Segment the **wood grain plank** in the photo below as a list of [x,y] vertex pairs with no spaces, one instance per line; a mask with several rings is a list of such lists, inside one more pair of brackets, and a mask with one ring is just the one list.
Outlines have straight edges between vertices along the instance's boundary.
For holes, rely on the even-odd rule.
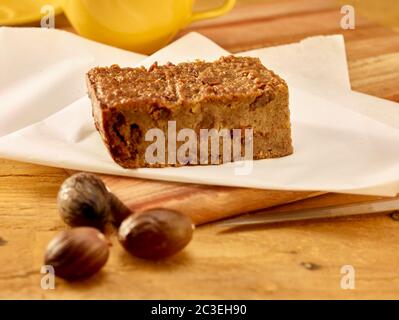
[[399,101],[398,81],[399,77],[399,52],[382,54],[375,57],[371,57],[359,59],[349,64],[349,68],[351,76],[351,84],[360,91],[373,95],[379,95],[387,99],[395,101]]
[[[126,254],[114,238],[110,259],[103,271],[93,278],[77,283],[68,283],[57,279],[55,290],[41,290],[40,285],[40,268],[43,262],[43,253],[48,242],[57,231],[65,228],[57,213],[55,197],[59,186],[67,175],[63,170],[4,160],[0,160],[0,285],[0,298],[71,299],[125,299],[129,298],[138,299],[178,298],[187,299],[215,298],[220,299],[297,299],[314,298],[367,299],[376,298],[399,299],[399,260],[397,256],[399,249],[399,222],[384,214],[275,225],[226,233],[211,224],[197,229],[192,243],[180,254],[160,263],[152,263],[133,258]],[[227,42],[232,50],[239,51],[250,46],[259,47],[296,41],[305,36],[337,31],[345,35],[352,84],[355,89],[398,101],[399,79],[389,79],[389,67],[397,71],[396,57],[399,35],[375,22],[364,19],[360,27],[352,31],[343,31],[325,23],[317,24],[317,14],[313,15],[319,9],[324,12],[322,16],[330,15],[329,23],[337,23],[329,9],[337,5],[335,1],[325,0],[271,0],[259,2],[255,1],[240,4],[230,15],[188,28],[182,32],[208,30],[223,47]],[[348,195],[329,194],[287,205],[291,208],[318,207],[359,198]],[[348,263],[356,269],[356,290],[342,290],[340,286],[340,268]],[[247,26],[245,22],[240,24],[241,32],[236,35],[223,26],[224,22],[245,21],[252,16],[256,19]],[[286,34],[278,29],[275,21],[284,21],[282,28],[295,23]],[[362,78],[362,67],[365,63],[371,79]],[[67,22],[56,19],[60,26],[73,31]],[[260,35],[251,36],[247,31],[267,33],[267,37]],[[388,89],[379,78],[379,74],[389,82]],[[268,32],[268,23],[274,23],[274,32]],[[303,27],[300,19],[294,18],[303,11]],[[276,19],[267,20],[267,15],[275,15]],[[212,31],[212,23],[221,25]],[[261,11],[267,1],[268,11]],[[261,28],[255,29],[252,24],[258,24]],[[396,90],[391,83],[397,83]],[[271,210],[283,210],[277,207]]]

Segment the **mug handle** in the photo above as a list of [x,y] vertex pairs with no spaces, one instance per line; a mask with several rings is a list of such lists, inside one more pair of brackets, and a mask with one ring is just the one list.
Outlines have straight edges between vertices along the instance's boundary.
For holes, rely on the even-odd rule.
[[236,2],[236,0],[226,0],[224,4],[222,6],[204,11],[198,12],[192,14],[190,22],[192,22],[207,19],[216,17],[224,14],[231,10],[234,6]]

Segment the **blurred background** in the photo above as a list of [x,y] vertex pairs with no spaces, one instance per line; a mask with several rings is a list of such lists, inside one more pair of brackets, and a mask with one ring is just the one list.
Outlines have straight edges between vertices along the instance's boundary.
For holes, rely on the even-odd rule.
[[[176,32],[167,33],[154,47],[148,47],[145,53],[149,54],[168,42],[192,31],[198,32],[214,41],[222,47],[234,53],[257,48],[267,47],[299,41],[306,37],[318,35],[342,34],[345,39],[351,81],[353,89],[395,101],[399,101],[399,89],[397,85],[399,74],[399,0],[237,0],[233,9],[225,14],[216,18],[204,20],[178,27]],[[22,15],[27,15],[32,8],[49,3],[60,3],[65,0],[0,0],[0,24],[4,24],[5,18],[11,13],[7,11],[7,5],[18,6]],[[355,29],[343,29],[340,23],[343,16],[340,9],[346,5],[352,5],[355,11]],[[201,11],[217,7],[223,4],[225,0],[194,0],[194,11]],[[59,8],[57,9],[55,23],[56,28],[78,33]],[[40,26],[40,17],[36,11],[36,20],[27,23],[17,24],[23,26]],[[176,4],[185,3],[187,7],[191,0],[180,0]],[[163,19],[164,12],[158,12],[158,21]],[[161,33],[162,29],[153,32],[153,36]],[[149,20],[142,17],[143,24]],[[113,4],[112,0],[108,0],[106,4]],[[158,9],[151,7],[154,12]],[[146,0],[149,2],[158,0]]]
[[[313,6],[316,8],[320,7],[320,2],[325,2],[327,6],[333,6],[335,2],[336,6],[349,5],[354,6],[358,13],[367,18],[388,27],[397,32],[399,32],[399,0],[322,0],[318,1],[310,0],[306,1],[300,0],[292,0],[288,1],[284,0],[237,0],[236,11],[240,9],[240,7],[246,7],[252,5],[272,3],[276,3],[280,2],[289,5],[291,10],[300,9],[303,5],[304,2],[308,2],[308,6],[309,8]],[[9,14],[8,10],[4,9],[5,5],[13,4],[20,7],[23,12],[30,12],[32,7],[36,7],[38,3],[41,6],[50,3],[61,3],[63,0],[50,0],[52,1],[40,0],[25,1],[17,0],[0,0],[0,21]],[[216,7],[222,5],[225,0],[194,0],[194,10],[204,10]],[[39,22],[34,22],[32,23],[25,23],[24,26],[39,26]],[[65,24],[65,20],[61,13],[59,17],[63,27]],[[257,18],[256,14],[253,18]]]

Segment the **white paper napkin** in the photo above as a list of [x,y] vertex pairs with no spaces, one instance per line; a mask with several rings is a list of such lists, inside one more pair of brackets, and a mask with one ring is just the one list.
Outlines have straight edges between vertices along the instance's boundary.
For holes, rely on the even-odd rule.
[[[60,167],[121,175],[155,179],[210,184],[286,190],[315,190],[384,195],[395,195],[399,190],[399,147],[399,130],[382,123],[382,113],[391,113],[390,119],[398,115],[397,104],[351,92],[349,86],[343,39],[339,36],[311,38],[296,44],[247,52],[248,55],[259,56],[265,64],[287,79],[290,89],[290,105],[295,153],[284,158],[255,161],[252,174],[245,176],[234,176],[234,164],[211,166],[153,169],[123,169],[112,161],[93,125],[90,102],[86,96],[78,99],[84,91],[84,73],[93,65],[109,65],[115,63],[130,65],[140,60],[141,56],[91,42],[60,31],[0,28],[1,73],[8,75],[0,79],[0,116],[1,122],[0,131],[0,157]],[[162,63],[168,61],[177,62],[197,59],[213,60],[228,53],[203,36],[194,33],[188,35],[139,63],[147,66],[156,60]],[[33,37],[36,45],[34,54],[24,55],[25,48],[17,45]],[[380,110],[375,121],[372,107],[377,104]],[[50,52],[48,59],[42,58]],[[69,48],[65,54],[64,45]]]
[[108,64],[112,60],[121,65],[133,65],[142,60],[145,56],[100,44],[77,36],[71,33],[60,30],[32,28],[18,28],[0,27],[0,34],[0,122],[0,136],[41,120],[65,107],[86,94],[85,79],[83,75],[93,66]]

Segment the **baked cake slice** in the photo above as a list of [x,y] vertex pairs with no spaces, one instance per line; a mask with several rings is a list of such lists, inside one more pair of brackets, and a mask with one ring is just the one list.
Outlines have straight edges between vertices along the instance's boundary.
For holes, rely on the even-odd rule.
[[[231,149],[223,150],[220,138],[220,151],[217,156],[220,161],[200,161],[200,129],[228,130],[233,137],[233,129],[252,129],[252,137],[253,159],[262,159],[286,156],[293,152],[291,139],[290,118],[288,102],[288,88],[286,82],[277,75],[263,66],[258,58],[227,56],[213,62],[199,61],[159,66],[155,63],[148,69],[143,67],[135,68],[122,68],[116,65],[109,67],[98,67],[90,70],[87,75],[87,85],[92,103],[95,125],[115,162],[126,168],[171,166],[186,164],[222,163],[223,153],[232,153]],[[171,151],[168,145],[172,138],[168,134],[170,127],[174,123],[177,132],[183,129],[190,129],[195,132],[197,139],[196,157],[191,154],[183,162],[171,157]],[[166,136],[165,162],[151,162],[145,157],[149,147],[154,141],[146,141],[146,133],[155,128],[160,129]],[[176,141],[177,150],[185,141]],[[242,137],[241,142],[243,150],[245,141]]]

